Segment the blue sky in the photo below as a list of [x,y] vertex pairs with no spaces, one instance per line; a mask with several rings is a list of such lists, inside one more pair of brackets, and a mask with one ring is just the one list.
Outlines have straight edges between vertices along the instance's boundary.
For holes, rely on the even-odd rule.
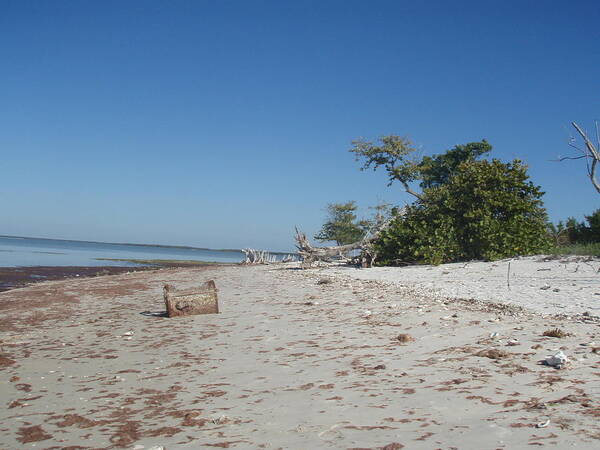
[[440,153],[455,145],[485,138],[494,146],[493,156],[505,160],[519,157],[529,163],[532,180],[546,191],[545,203],[552,220],[582,216],[600,207],[600,196],[592,189],[582,162],[552,162],[560,155],[569,155],[570,122],[575,120],[590,131],[600,115],[600,1],[419,1],[168,1],[37,2],[0,0],[0,146],[2,158],[0,234],[107,241],[193,245],[213,248],[252,247],[285,250],[292,248],[294,224],[313,235],[324,220],[326,203],[354,200],[363,208],[385,200],[399,205],[411,199],[397,186],[387,187],[385,173],[361,172],[349,151],[351,140],[391,134],[407,135],[427,154]]

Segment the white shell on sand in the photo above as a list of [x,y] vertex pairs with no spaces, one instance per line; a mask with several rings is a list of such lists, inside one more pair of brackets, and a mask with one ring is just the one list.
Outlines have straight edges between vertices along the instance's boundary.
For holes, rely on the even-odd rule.
[[569,361],[567,356],[561,351],[560,351],[555,354],[551,356],[547,357],[545,361],[546,365],[559,368]]

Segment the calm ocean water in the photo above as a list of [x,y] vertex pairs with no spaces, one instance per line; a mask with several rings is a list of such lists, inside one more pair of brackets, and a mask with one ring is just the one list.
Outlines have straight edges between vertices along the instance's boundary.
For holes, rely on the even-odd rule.
[[237,251],[226,251],[150,246],[139,246],[123,244],[116,244],[29,238],[0,237],[0,267],[31,266],[133,266],[137,264],[125,262],[97,260],[96,258],[143,259],[193,260],[211,262],[241,262],[244,258],[244,253]]

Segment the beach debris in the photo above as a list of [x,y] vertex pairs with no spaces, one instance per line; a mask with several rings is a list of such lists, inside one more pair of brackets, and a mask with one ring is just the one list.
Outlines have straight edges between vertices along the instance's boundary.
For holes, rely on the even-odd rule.
[[320,278],[317,282],[318,285],[331,284],[333,281],[329,278]]
[[498,336],[500,334],[497,332],[492,332],[489,337],[492,338],[494,338]]
[[386,366],[384,364],[380,364],[375,366],[372,368],[375,370],[381,370],[386,369]]
[[406,343],[414,341],[414,339],[411,335],[404,333],[400,333],[395,339],[401,343]]
[[536,428],[547,428],[550,423],[550,419],[547,419],[546,421],[536,424]]
[[475,355],[477,356],[484,357],[497,360],[504,359],[508,358],[511,354],[510,353],[503,350],[497,349],[485,349],[487,350],[482,350],[476,353]]
[[276,255],[273,255],[266,251],[249,248],[246,249],[242,249],[242,251],[245,255],[245,259],[241,264],[266,264],[278,262]]
[[363,314],[364,319],[365,318],[369,318],[372,314],[372,311],[368,310],[365,310]]
[[[313,263],[320,261],[344,260],[357,262],[359,266],[365,268],[372,267],[377,257],[373,244],[378,238],[380,234],[391,224],[391,220],[383,220],[377,222],[367,233],[362,240],[349,244],[336,246],[320,247],[313,247],[309,241],[305,233],[300,232],[296,226],[296,245],[299,255],[302,259],[302,268],[310,268]],[[360,255],[353,258],[350,256],[355,250],[360,250]],[[403,208],[397,213],[402,215],[405,209]]]
[[213,280],[209,280],[199,287],[183,290],[177,290],[171,285],[165,284],[163,289],[166,308],[168,317],[186,316],[190,315],[219,313],[217,290],[216,286]]
[[219,415],[221,416],[212,416],[211,419],[212,423],[216,425],[229,423],[231,420],[228,416],[224,415]]
[[123,336],[133,336],[134,332],[133,334],[133,331],[129,331],[124,333],[123,332]]
[[519,345],[520,342],[516,339],[511,339],[507,342],[507,346],[514,346]]
[[383,450],[399,450],[405,447],[401,444],[396,442],[392,442],[392,443],[386,445],[382,447],[379,447]]
[[569,358],[565,355],[563,351],[559,351],[553,355],[548,357],[544,360],[544,364],[557,369],[561,369],[565,364],[569,362]]
[[549,285],[545,285],[541,287],[540,286],[540,290],[547,290],[551,288],[551,286]]
[[565,332],[558,328],[553,328],[555,329],[550,329],[545,331],[542,335],[548,337],[563,338],[571,335],[570,334],[570,333]]

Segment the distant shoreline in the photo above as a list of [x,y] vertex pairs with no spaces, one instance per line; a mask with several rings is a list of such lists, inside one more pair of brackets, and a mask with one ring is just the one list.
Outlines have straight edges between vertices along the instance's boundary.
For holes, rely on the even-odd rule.
[[[132,262],[145,265],[129,266],[34,266],[0,267],[0,292],[8,291],[13,289],[25,287],[39,282],[57,280],[95,277],[107,275],[114,275],[133,272],[158,270],[168,268],[213,268],[221,266],[233,266],[239,263],[229,263],[167,260],[130,260],[122,259],[113,261]],[[106,258],[96,258],[102,260]]]
[[[214,249],[210,248],[176,245],[152,244],[144,244],[120,242],[86,241],[88,240],[61,239],[24,236],[0,235],[0,238],[21,239],[32,239],[48,241],[71,242],[96,244],[119,245],[142,247],[154,247],[163,248],[184,249],[208,251],[214,251],[236,253],[243,253],[241,249]],[[275,255],[285,255],[292,254],[295,252],[288,252],[268,251],[268,253]]]

